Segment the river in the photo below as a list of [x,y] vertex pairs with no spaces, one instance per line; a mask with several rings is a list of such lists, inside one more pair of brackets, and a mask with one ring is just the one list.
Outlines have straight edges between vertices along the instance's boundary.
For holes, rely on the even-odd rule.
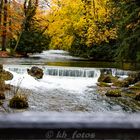
[[[29,107],[26,111],[39,111],[44,112],[51,111],[66,112],[64,111],[77,112],[103,112],[122,113],[127,112],[131,113],[140,111],[140,106],[138,102],[133,100],[130,97],[126,98],[122,97],[117,99],[114,99],[98,94],[97,89],[97,80],[100,75],[100,70],[103,68],[110,69],[113,75],[120,76],[122,77],[127,76],[128,70],[116,69],[114,63],[107,63],[103,65],[103,62],[99,63],[100,62],[90,62],[82,58],[75,57],[69,56],[68,52],[57,50],[51,50],[49,51],[44,51],[43,53],[39,54],[32,55],[28,58],[1,58],[0,61],[4,66],[5,69],[13,73],[14,77],[11,81],[6,81],[10,84],[16,86],[20,85],[21,88],[31,90],[28,92]],[[27,68],[30,68],[35,65],[36,65],[42,68],[44,72],[43,79],[37,80],[27,74]],[[8,109],[12,112],[16,112],[16,110]]]

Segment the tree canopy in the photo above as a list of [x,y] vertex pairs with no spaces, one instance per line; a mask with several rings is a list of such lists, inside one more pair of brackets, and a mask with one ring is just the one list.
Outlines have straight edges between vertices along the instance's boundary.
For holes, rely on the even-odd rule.
[[0,5],[0,36],[1,46],[2,50],[6,50],[7,47],[16,52],[24,54],[40,52],[46,49],[61,49],[69,51],[70,53],[74,55],[86,57],[95,60],[105,60],[134,61],[140,61],[140,46],[139,48],[140,40],[140,2],[137,0],[121,0],[117,1],[109,0],[25,0],[21,1],[17,0],[1,0]]

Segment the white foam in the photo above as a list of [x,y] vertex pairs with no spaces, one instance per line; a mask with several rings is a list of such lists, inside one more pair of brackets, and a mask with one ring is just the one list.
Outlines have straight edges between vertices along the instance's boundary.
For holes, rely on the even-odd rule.
[[88,86],[92,86],[96,84],[98,77],[94,78],[86,78],[68,77],[64,77],[52,76],[44,75],[43,79],[37,80],[26,73],[22,74],[20,74],[10,71],[14,76],[14,78],[10,81],[8,81],[6,82],[12,84],[10,85],[18,86],[20,82],[20,87],[35,90],[41,90],[45,91],[47,89],[63,89],[73,91],[78,93],[82,93],[83,91],[87,89]]

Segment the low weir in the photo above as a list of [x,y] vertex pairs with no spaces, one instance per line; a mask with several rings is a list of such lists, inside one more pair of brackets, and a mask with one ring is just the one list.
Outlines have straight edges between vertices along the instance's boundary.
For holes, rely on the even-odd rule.
[[[39,68],[42,68],[44,71],[45,75],[58,76],[62,76],[75,77],[79,77],[94,78],[99,76],[100,75],[100,71],[102,68],[98,69],[100,68],[90,68],[74,67],[64,67],[48,66],[43,66]],[[20,66],[16,65],[8,65],[4,67],[9,70],[10,71],[11,71],[21,74],[27,73],[27,68],[31,68],[31,66],[21,65]],[[108,69],[104,69],[107,70],[111,71],[114,76],[123,76],[128,74],[128,71],[121,70],[113,68],[111,69],[106,68]]]

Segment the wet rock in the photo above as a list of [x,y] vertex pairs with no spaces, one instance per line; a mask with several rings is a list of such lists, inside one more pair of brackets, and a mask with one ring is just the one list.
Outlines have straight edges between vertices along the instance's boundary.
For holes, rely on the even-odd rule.
[[100,77],[98,78],[98,82],[111,83],[112,83],[118,79],[119,78],[115,77],[110,74],[105,74],[101,73]]
[[44,74],[42,69],[38,67],[34,67],[36,66],[32,67],[31,69],[27,69],[28,74],[38,79],[41,79],[43,77],[43,73]]
[[138,93],[136,93],[135,100],[136,100],[140,101],[140,92]]
[[100,78],[99,76],[98,82],[111,83],[112,82],[111,79],[111,75],[107,74],[102,74],[101,72]]
[[140,82],[138,82],[133,85],[128,88],[131,90],[140,90]]
[[129,82],[126,80],[116,80],[113,84],[113,86],[122,87],[129,87]]
[[4,80],[12,80],[13,78],[13,74],[8,71],[3,70],[2,72],[2,76]]
[[23,109],[28,108],[29,105],[28,104],[27,96],[25,95],[19,94],[18,94],[14,95],[14,96],[9,102],[9,107],[19,109]]
[[4,71],[3,70],[3,65],[0,64],[0,72]]
[[135,78],[128,76],[130,77],[125,78],[125,79],[129,84],[130,85],[135,83],[136,82]]
[[112,89],[108,90],[105,94],[106,96],[113,97],[121,97],[121,90],[117,89]]
[[4,91],[5,89],[5,82],[1,76],[0,74],[0,91]]
[[130,74],[129,72],[129,77],[133,78],[133,83],[135,83],[139,81],[140,81],[140,72],[131,72]]
[[4,80],[12,80],[13,78],[13,74],[8,71],[3,70],[3,65],[0,64],[0,81],[1,79]]

